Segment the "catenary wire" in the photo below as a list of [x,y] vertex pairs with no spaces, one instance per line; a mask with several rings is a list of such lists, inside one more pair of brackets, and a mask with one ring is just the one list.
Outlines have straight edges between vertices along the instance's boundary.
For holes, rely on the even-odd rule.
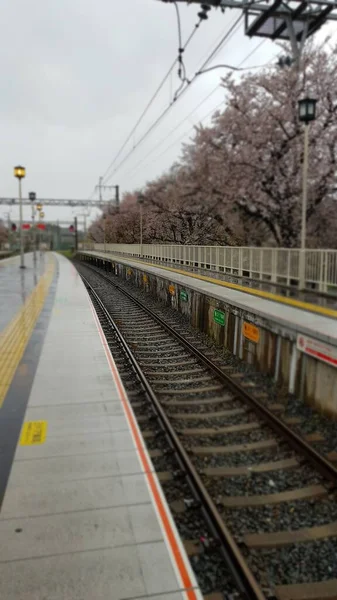
[[[152,105],[166,82],[174,68],[178,62],[178,56],[173,62],[166,74],[151,98],[138,119],[136,123],[130,132],[120,148],[109,165],[105,172],[103,176],[103,180],[105,180],[109,172],[123,151],[127,144],[130,140],[143,119]],[[200,20],[194,27],[191,33],[187,39],[183,47],[183,51],[187,48],[194,36],[200,25]],[[178,37],[181,39],[181,29]],[[181,42],[180,47],[181,49]]]
[[[198,103],[196,107],[185,116],[182,121],[181,121],[159,142],[133,167],[122,176],[126,177],[135,170],[137,170],[140,165],[159,147],[187,120],[189,119],[192,114],[214,94],[217,90],[221,88],[221,84],[217,84],[209,94]],[[263,40],[241,61],[237,67],[233,67],[237,70],[241,69],[241,67],[261,46],[267,40]],[[247,70],[258,67],[246,67]],[[216,110],[219,105],[212,110]],[[258,65],[262,67],[267,65]]]
[[[115,168],[113,172],[106,178],[106,182],[108,182],[141,144],[159,124],[166,115],[191,86],[198,76],[198,72],[208,64],[212,58],[214,58],[223,46],[226,41],[226,34],[217,45],[208,58],[204,62],[202,66],[193,77],[174,99],[162,112],[159,116],[150,126],[134,146],[125,156]],[[241,14],[227,32],[227,40],[230,35],[234,33],[234,28],[238,26],[242,16]]]

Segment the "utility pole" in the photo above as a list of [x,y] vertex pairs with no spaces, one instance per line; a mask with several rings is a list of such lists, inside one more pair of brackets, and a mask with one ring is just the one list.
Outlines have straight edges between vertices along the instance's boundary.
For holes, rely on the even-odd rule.
[[119,185],[116,185],[115,188],[115,193],[116,191],[115,198],[116,206],[116,210],[119,211]]
[[79,250],[78,249],[78,238],[77,221],[77,217],[75,217],[74,220],[75,236],[75,251]]
[[11,239],[10,232],[11,228],[10,219],[10,212],[7,212],[3,214],[7,219],[7,241],[9,248],[10,251],[11,249]]
[[98,186],[99,194],[99,200],[102,201],[102,193],[103,181],[103,177],[101,177],[103,176],[99,177],[99,182]]
[[102,191],[115,189],[115,207],[118,213],[119,209],[120,195],[119,185],[103,185],[103,177],[99,177],[99,182],[97,186],[96,185],[96,190],[98,190],[99,196],[99,201],[103,203],[102,195]]

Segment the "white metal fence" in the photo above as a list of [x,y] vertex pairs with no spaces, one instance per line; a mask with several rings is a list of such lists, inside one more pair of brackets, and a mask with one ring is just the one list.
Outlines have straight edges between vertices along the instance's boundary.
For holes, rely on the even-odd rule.
[[[192,268],[212,271],[238,277],[245,277],[280,284],[297,286],[299,282],[300,254],[300,249],[241,247],[165,245],[166,244],[143,244],[141,248],[140,244],[105,244],[106,253],[118,255],[138,257],[156,262],[175,264]],[[318,250],[305,250],[305,284],[307,288],[315,289],[321,292],[337,292],[337,250],[320,249]],[[104,244],[93,244],[87,243],[85,248],[104,252]]]

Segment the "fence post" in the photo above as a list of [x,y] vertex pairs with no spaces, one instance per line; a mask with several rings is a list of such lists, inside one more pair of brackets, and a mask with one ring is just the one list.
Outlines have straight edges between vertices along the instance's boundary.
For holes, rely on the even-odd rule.
[[271,280],[272,282],[276,282],[277,280],[277,250],[273,248],[272,251],[272,259]]
[[242,268],[243,256],[242,248],[239,248],[239,276],[242,276],[243,272]]

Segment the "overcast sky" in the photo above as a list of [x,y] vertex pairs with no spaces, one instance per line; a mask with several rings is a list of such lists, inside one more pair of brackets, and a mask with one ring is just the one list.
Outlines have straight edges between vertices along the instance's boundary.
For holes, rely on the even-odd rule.
[[[156,0],[2,0],[0,11],[1,20],[0,63],[1,80],[0,109],[0,123],[2,147],[0,165],[1,197],[17,197],[17,181],[13,176],[13,166],[20,163],[28,169],[23,185],[24,197],[32,190],[41,198],[89,198],[100,175],[104,174],[177,54],[178,43],[175,7]],[[222,71],[216,70],[199,77],[159,126],[113,175],[109,184],[120,184],[121,192],[138,188],[170,166],[179,155],[182,142],[189,139],[193,125],[200,121],[224,100],[223,92],[217,87]],[[187,74],[190,79],[240,13],[228,10],[224,15],[212,9],[208,21],[203,22],[185,54]],[[171,95],[179,85],[176,69],[117,162],[115,168],[170,101]],[[238,30],[213,63],[240,64],[261,41],[245,37],[242,22]],[[245,62],[244,66],[264,64],[276,56],[280,48],[268,41]],[[184,41],[197,21],[198,6],[179,4]],[[46,219],[68,220],[81,210],[45,208]],[[216,90],[185,122],[181,123],[212,91]],[[5,218],[9,208],[0,205],[0,217]],[[14,207],[9,218],[15,219],[18,213]],[[98,213],[95,209],[90,215],[90,220]]]

